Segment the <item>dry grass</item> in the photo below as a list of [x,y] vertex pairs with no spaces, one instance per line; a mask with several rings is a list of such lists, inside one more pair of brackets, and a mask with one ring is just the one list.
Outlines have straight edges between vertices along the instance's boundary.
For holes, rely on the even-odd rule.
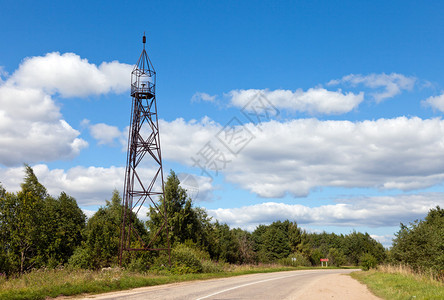
[[410,277],[414,278],[419,281],[423,281],[431,283],[442,283],[444,278],[444,273],[438,274],[430,271],[424,270],[415,270],[409,266],[399,264],[401,265],[381,265],[376,268],[380,272],[392,274],[399,274]]
[[354,272],[350,275],[356,279],[367,285],[374,294],[384,299],[444,299],[444,284],[438,277],[431,272],[417,272],[405,265],[383,265],[369,271]]

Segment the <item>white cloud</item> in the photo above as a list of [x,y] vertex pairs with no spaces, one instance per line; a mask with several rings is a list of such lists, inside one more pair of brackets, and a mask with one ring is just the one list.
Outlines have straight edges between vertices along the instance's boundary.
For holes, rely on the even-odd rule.
[[[108,168],[98,167],[84,167],[78,166],[67,170],[59,169],[49,169],[47,165],[40,164],[32,166],[35,173],[38,179],[47,189],[50,195],[57,196],[63,191],[72,196],[78,201],[79,205],[104,205],[106,199],[110,199],[113,189],[123,190],[125,168],[112,166]],[[23,167],[15,167],[17,168],[0,169],[0,178],[5,188],[10,192],[15,192],[20,190],[20,185],[25,175]]]
[[208,210],[209,214],[221,222],[226,223],[232,227],[240,227],[249,230],[254,230],[259,224],[269,224],[278,220],[285,220],[296,221],[298,225],[307,226],[330,226],[359,227],[363,226],[376,227],[386,227],[399,226],[400,222],[407,223],[426,216],[429,210],[437,205],[444,205],[443,194],[439,193],[426,193],[424,194],[368,197],[349,199],[339,199],[337,204],[327,205],[312,207],[296,204],[289,204],[270,202],[236,208],[216,209]]
[[250,103],[259,97],[267,101],[277,109],[286,109],[292,111],[306,112],[312,114],[339,114],[346,113],[354,109],[363,101],[364,93],[355,94],[350,92],[344,94],[341,90],[335,91],[331,91],[321,88],[311,88],[306,91],[299,89],[295,91],[287,90],[273,90],[275,91],[250,89],[248,90],[234,90],[228,93],[231,98],[231,104],[237,107],[244,107],[250,110]]
[[235,162],[227,168],[226,179],[264,197],[280,197],[288,193],[298,196],[307,195],[312,188],[325,186],[342,187],[367,187],[385,189],[397,189],[408,190],[428,187],[444,181],[444,167],[435,162],[444,160],[444,121],[437,119],[423,120],[419,118],[400,117],[393,119],[382,119],[374,121],[353,122],[347,121],[321,121],[313,119],[294,120],[286,123],[270,122],[262,124],[261,131],[256,128],[250,128],[256,137],[238,156]]
[[370,234],[371,237],[382,244],[383,246],[387,248],[391,247],[393,239],[395,238],[395,235],[391,234],[386,235],[382,235]]
[[3,81],[3,77],[4,78],[8,77],[9,74],[6,72],[3,66],[0,66],[0,85]]
[[206,117],[199,121],[193,120],[187,122],[183,118],[179,118],[173,121],[169,122],[163,120],[159,120],[159,130],[161,138],[162,155],[164,159],[190,163],[190,157],[195,155],[204,145],[214,137],[221,128],[221,126],[207,117]]
[[[313,189],[321,187],[356,187],[410,190],[429,187],[444,182],[444,165],[437,163],[444,160],[444,121],[437,119],[427,119],[399,117],[392,119],[381,119],[373,121],[352,122],[348,121],[323,121],[315,119],[301,119],[284,122],[271,121],[262,123],[260,128],[250,123],[235,127],[237,132],[247,128],[253,135],[253,139],[235,156],[231,154],[224,145],[217,140],[216,136],[223,127],[213,122],[185,122],[182,118],[169,122],[161,121],[162,145],[165,159],[193,166],[192,156],[196,159],[200,157],[198,153],[209,142],[216,151],[222,152],[229,161],[224,167],[220,162],[215,161],[226,180],[260,196],[272,198],[282,197],[289,193],[295,196],[305,196]],[[207,164],[208,171],[215,177],[215,172],[211,170],[211,165]],[[200,170],[198,166],[194,170]]]
[[[0,80],[0,164],[11,166],[26,162],[51,161],[61,159],[69,159],[78,155],[82,149],[88,146],[87,142],[79,137],[80,132],[74,129],[64,120],[59,108],[51,97],[58,94],[63,97],[80,96],[113,92],[121,92],[127,89],[131,66],[114,61],[109,63],[104,62],[98,67],[72,53],[60,55],[57,51],[44,56],[26,58],[16,71],[4,81]],[[100,142],[107,143],[114,133],[110,127],[103,132],[96,134]],[[7,76],[7,74],[0,69],[1,76]]]
[[[399,117],[399,118],[360,122],[340,121],[323,121],[315,119],[301,119],[282,123],[274,121],[266,122],[259,128],[250,123],[238,128],[247,128],[255,136],[235,157],[215,138],[223,127],[207,118],[200,121],[178,119],[171,122],[159,120],[163,155],[163,159],[193,166],[192,157],[198,157],[198,153],[209,141],[221,153],[225,154],[230,161],[219,172],[219,176],[224,176],[225,180],[262,197],[276,198],[289,194],[296,196],[306,196],[312,189],[326,187],[354,187],[409,190],[425,188],[442,183],[444,179],[444,166],[436,162],[444,161],[444,121],[437,119],[427,119]],[[84,196],[81,192],[89,193],[100,190],[98,194],[105,195],[113,189],[122,185],[123,168],[85,168],[79,167],[68,170],[49,170],[47,168],[37,169],[47,181],[47,185],[54,189],[72,190],[72,194],[80,199],[104,199],[96,196]],[[198,181],[200,194],[201,187],[211,184],[211,180],[207,178],[208,182]],[[3,171],[0,181],[13,177]],[[201,172],[196,165],[193,172]],[[210,173],[215,177],[215,172],[209,169]]]
[[206,102],[210,102],[214,103],[216,100],[216,95],[214,95],[212,96],[206,93],[202,92],[197,92],[192,96],[191,100],[192,104],[194,102],[202,102],[200,101]]
[[49,161],[57,159],[68,159],[78,155],[83,148],[87,147],[87,142],[78,137],[81,133],[74,129],[65,121],[61,117],[59,109],[50,96],[37,89],[21,89],[7,83],[0,86],[0,164],[10,166],[27,162],[33,162],[43,160]]
[[383,73],[381,74],[372,74],[366,75],[356,74],[352,74],[345,76],[340,79],[336,80],[331,80],[327,85],[337,85],[343,83],[351,84],[352,86],[356,86],[362,84],[367,87],[375,89],[377,88],[381,88],[384,90],[380,92],[371,93],[375,99],[377,103],[385,99],[394,97],[399,94],[404,90],[412,90],[417,80],[415,77],[408,77],[401,74],[395,73],[387,74]]
[[123,134],[118,128],[119,127],[109,125],[102,123],[97,123],[99,124],[90,125],[89,128],[91,135],[97,140],[99,144],[102,144],[113,145],[115,140],[121,138]]
[[63,97],[85,96],[93,94],[103,94],[111,92],[121,93],[127,90],[130,85],[129,78],[133,66],[115,61],[111,62],[104,62],[98,67],[94,64],[89,63],[87,59],[83,59],[79,56],[73,53],[69,53],[61,54],[57,52],[49,53],[44,56],[26,58],[9,80],[21,88],[31,88],[40,89],[49,94],[59,93]]
[[8,117],[14,120],[24,120],[32,122],[35,121],[58,121],[61,117],[59,109],[54,102],[51,96],[38,89],[32,88],[20,88],[8,83],[0,86],[0,111],[4,113],[6,117]]
[[[105,205],[105,200],[110,198],[114,189],[117,189],[122,196],[125,173],[125,167],[121,167],[111,166],[106,168],[93,166],[87,167],[79,166],[71,168],[67,170],[59,169],[50,169],[46,164],[39,164],[32,167],[38,179],[47,189],[49,194],[55,196],[59,195],[63,191],[69,195],[74,197],[81,206]],[[20,185],[23,181],[25,174],[24,167],[14,167],[10,168],[0,168],[0,182],[8,192],[16,192],[21,189]],[[195,202],[208,201],[212,200],[212,195],[213,187],[211,181],[206,177],[191,175],[192,181],[187,181],[183,187],[187,189],[192,188],[198,190],[193,199]],[[137,171],[141,178],[153,178],[154,174],[157,169],[141,166]],[[160,182],[158,179],[152,191],[160,191]],[[169,173],[164,172],[165,182]],[[137,183],[134,188],[138,188]],[[183,176],[178,178],[183,179]]]
[[95,214],[96,210],[94,210],[82,209],[83,213],[87,216],[88,220],[90,218]]
[[432,96],[421,102],[423,105],[433,107],[431,108],[436,109],[442,112],[444,112],[444,94],[442,94],[438,96]]
[[195,202],[204,202],[213,201],[214,197],[213,193],[214,189],[211,178],[204,176],[199,176],[187,173],[178,173],[177,175],[180,181],[180,186],[187,191],[187,195]]
[[[233,227],[239,227],[253,231],[258,224],[269,224],[274,221],[287,219],[297,221],[301,227],[311,226],[378,227],[398,227],[400,222],[407,223],[419,218],[423,218],[429,210],[437,205],[444,206],[444,193],[421,193],[419,194],[403,194],[391,196],[363,197],[340,199],[335,200],[335,204],[312,207],[296,204],[289,204],[270,202],[237,208],[213,209],[208,211],[210,216]],[[75,167],[68,170],[56,169],[51,170],[45,165],[34,165],[33,169],[40,182],[47,187],[49,193],[55,196],[64,191],[75,198],[90,217],[94,211],[93,206],[105,206],[105,199],[109,200],[114,189],[123,190],[124,167],[116,167],[103,168],[97,167]],[[5,188],[10,192],[18,191],[24,176],[24,167],[16,168],[0,169],[0,180]],[[199,192],[205,193],[211,190],[211,183],[208,179],[195,176],[198,183]],[[145,178],[153,175],[153,170],[143,169],[139,172]],[[146,219],[145,215],[148,208],[142,207],[139,216]],[[202,186],[201,181],[206,183]]]

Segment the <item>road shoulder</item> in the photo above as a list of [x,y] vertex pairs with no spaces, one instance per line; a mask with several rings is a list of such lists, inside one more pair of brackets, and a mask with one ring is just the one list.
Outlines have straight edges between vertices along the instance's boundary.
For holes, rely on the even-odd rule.
[[291,295],[288,299],[303,299],[322,300],[327,299],[370,300],[382,299],[372,294],[368,289],[367,286],[352,278],[347,274],[326,274],[326,275],[314,281],[308,285],[302,290],[298,291],[297,294]]

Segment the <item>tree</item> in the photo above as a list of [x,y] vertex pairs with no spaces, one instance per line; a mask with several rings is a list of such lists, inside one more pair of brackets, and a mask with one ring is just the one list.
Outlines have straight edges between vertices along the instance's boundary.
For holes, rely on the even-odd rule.
[[243,264],[244,263],[252,263],[256,262],[256,254],[253,249],[253,245],[252,234],[247,231],[238,228],[236,229],[232,229],[233,234],[237,241],[236,245],[237,244],[239,249],[238,258],[238,262]]
[[[321,258],[326,258],[331,248],[340,249],[344,250],[344,235],[337,235],[334,233],[329,233],[325,232],[319,233],[313,233],[306,235],[306,239],[308,243],[313,249],[318,249],[317,254],[321,254]],[[319,260],[314,263],[319,264]]]
[[3,233],[3,240],[9,267],[9,272],[23,272],[33,267],[38,267],[42,265],[45,259],[43,255],[45,240],[45,232],[41,230],[44,223],[44,201],[47,196],[46,189],[38,181],[31,167],[25,165],[25,176],[24,181],[21,185],[21,190],[16,194],[4,193],[0,207],[2,220],[0,229]]
[[300,243],[300,238],[294,238],[295,243],[291,243],[289,234],[297,232],[294,229],[290,230],[294,225],[287,220],[283,222],[279,221],[274,222],[268,226],[259,225],[253,233],[253,238],[256,243],[256,247],[255,248],[258,254],[259,261],[266,262],[273,262],[279,259],[288,257],[292,250],[292,245],[295,249],[298,241]]
[[76,200],[68,195],[63,191],[57,199],[50,197],[47,198],[45,202],[45,210],[47,217],[45,228],[48,235],[46,247],[46,256],[49,258],[48,265],[53,266],[66,263],[73,253],[76,247],[80,245],[82,241],[82,232],[85,228],[86,222],[86,217],[82,210],[78,206]]
[[8,249],[9,233],[7,224],[8,220],[7,217],[6,212],[9,206],[8,203],[9,202],[6,197],[10,197],[9,196],[6,191],[0,183],[0,273],[8,273],[9,269],[10,269],[8,257]]
[[0,187],[0,234],[2,253],[0,260],[0,267],[8,273],[22,273],[32,268],[36,268],[46,265],[54,266],[65,263],[73,252],[75,247],[80,243],[81,233],[85,224],[85,217],[83,213],[78,207],[75,199],[63,193],[56,199],[49,196],[45,188],[38,180],[31,166],[25,165],[25,177],[18,194],[8,193]]
[[289,222],[287,219],[288,225],[288,234],[290,247],[292,252],[301,252],[302,248],[301,247],[303,234],[301,228],[298,227],[296,222]]
[[[208,231],[211,226],[209,225],[211,220],[203,209],[198,208],[194,209],[192,206],[192,201],[187,195],[186,190],[180,186],[180,181],[172,169],[165,184],[165,201],[169,232],[169,237],[171,245],[190,241],[200,246],[204,249],[208,247]],[[164,223],[163,197],[160,197],[159,202],[160,211],[151,206],[148,215],[149,219],[146,224],[152,238],[157,233]],[[166,234],[164,230],[159,236],[157,243],[161,247],[166,247]]]
[[[70,264],[80,267],[97,269],[114,265],[118,263],[120,244],[120,229],[122,222],[122,211],[121,198],[117,190],[114,189],[111,201],[106,201],[105,207],[101,207],[88,221],[84,235],[84,241],[81,246],[77,248],[70,260]],[[146,238],[147,232],[142,222],[135,215],[131,215],[134,220],[133,226],[141,236]]]
[[329,264],[333,265],[338,267],[345,264],[347,261],[346,257],[342,251],[341,249],[334,248],[330,248],[327,258],[329,259]]
[[416,220],[408,226],[401,223],[400,231],[396,234],[390,254],[391,260],[395,262],[407,264],[416,269],[429,268],[438,272],[444,269],[444,210],[438,206],[430,211],[423,221]]
[[230,263],[235,263],[239,262],[239,254],[240,254],[238,241],[234,233],[227,224],[220,224],[217,220],[215,224],[214,223],[215,238],[214,242],[213,259]]
[[310,256],[310,261],[312,264],[313,265],[320,265],[320,260],[321,258],[325,258],[325,256],[321,251],[319,248],[316,248],[312,250]]
[[362,255],[360,259],[361,265],[363,270],[366,271],[377,266],[378,262],[376,258],[371,254],[370,253],[366,253]]
[[373,239],[368,233],[353,232],[345,237],[344,242],[344,253],[348,258],[350,264],[359,265],[364,254],[370,254],[376,259],[377,263],[383,262],[386,258],[386,253],[384,248],[382,244]]

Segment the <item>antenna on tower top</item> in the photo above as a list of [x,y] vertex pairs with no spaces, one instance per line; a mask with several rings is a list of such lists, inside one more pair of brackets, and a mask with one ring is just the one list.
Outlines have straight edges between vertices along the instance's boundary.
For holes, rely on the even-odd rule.
[[143,45],[145,49],[146,39],[145,33],[144,31],[143,40],[143,44],[145,45]]

